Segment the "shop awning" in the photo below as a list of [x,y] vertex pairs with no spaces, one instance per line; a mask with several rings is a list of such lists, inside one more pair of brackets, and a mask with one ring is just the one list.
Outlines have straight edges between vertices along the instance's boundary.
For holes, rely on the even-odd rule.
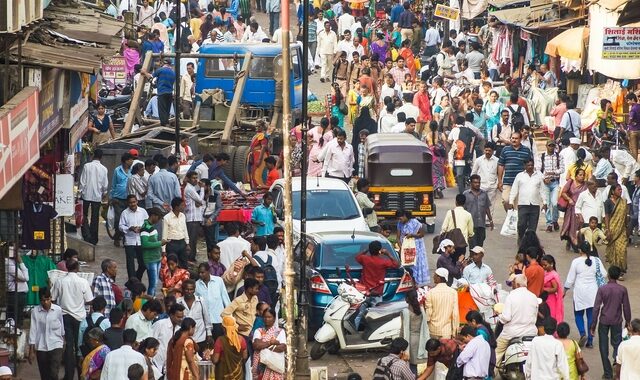
[[551,17],[549,15],[550,6],[548,7],[524,7],[508,9],[504,9],[490,12],[490,15],[495,16],[502,24],[517,26],[529,30],[548,29],[552,29],[572,24],[583,19],[587,16],[573,16],[569,15],[563,18]]
[[617,24],[619,26],[624,26],[633,23],[640,22],[640,0],[629,0],[625,5],[620,14]]
[[581,60],[584,49],[584,41],[588,39],[589,35],[589,27],[575,27],[570,29],[566,30],[555,37],[548,42],[545,49],[545,54],[555,57],[562,57],[573,60]]
[[[24,63],[37,65],[45,67],[58,68],[90,74],[96,74],[101,67],[103,59],[110,57],[117,53],[115,49],[74,45],[58,45],[50,46],[34,42],[28,42],[22,46],[22,59]],[[12,55],[17,55],[17,47],[13,46],[11,51]],[[17,60],[16,56],[12,59]]]

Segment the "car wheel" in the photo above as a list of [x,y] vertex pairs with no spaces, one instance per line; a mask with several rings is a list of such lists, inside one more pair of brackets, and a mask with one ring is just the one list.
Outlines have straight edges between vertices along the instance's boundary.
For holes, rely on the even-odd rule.
[[322,343],[314,342],[311,348],[310,352],[310,356],[312,360],[317,360],[321,358],[326,352],[326,345]]
[[327,352],[332,355],[336,355],[339,353],[340,347],[339,343],[337,339],[334,339],[326,344]]

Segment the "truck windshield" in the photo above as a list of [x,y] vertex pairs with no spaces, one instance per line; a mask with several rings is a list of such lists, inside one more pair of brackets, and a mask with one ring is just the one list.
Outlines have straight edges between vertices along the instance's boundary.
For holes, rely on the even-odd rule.
[[[358,207],[349,191],[345,190],[307,190],[307,221],[330,220],[343,220],[354,219],[360,216]],[[293,218],[299,220],[300,218],[300,191],[294,191],[292,195],[293,201]]]

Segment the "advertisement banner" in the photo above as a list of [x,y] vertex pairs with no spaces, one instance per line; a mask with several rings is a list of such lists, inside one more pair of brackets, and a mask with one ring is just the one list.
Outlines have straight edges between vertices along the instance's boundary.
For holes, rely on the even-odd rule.
[[111,88],[114,88],[118,84],[126,84],[126,78],[125,61],[124,57],[120,56],[114,56],[102,64],[102,73],[104,82],[108,83]]
[[640,59],[640,27],[605,27],[602,48],[602,59],[624,59],[635,60]]
[[39,93],[36,87],[26,87],[0,109],[0,199],[4,196],[22,176],[39,158]]
[[40,98],[39,104],[40,116],[41,121],[39,131],[40,141],[40,145],[44,144],[51,137],[63,126],[64,118],[63,111],[65,80],[65,70],[57,69],[42,70]]
[[55,209],[59,216],[73,216],[75,212],[75,205],[73,189],[74,185],[74,178],[72,174],[57,174],[55,178]]
[[459,9],[446,6],[441,4],[437,4],[434,12],[434,16],[454,21],[459,19],[460,11]]
[[70,116],[69,127],[73,127],[88,108],[90,85],[90,75],[85,73],[73,72],[69,72],[70,79],[69,84]]
[[80,118],[76,124],[71,128],[69,132],[70,138],[70,147],[74,147],[78,141],[80,139],[84,136],[88,128],[89,112],[88,109]]

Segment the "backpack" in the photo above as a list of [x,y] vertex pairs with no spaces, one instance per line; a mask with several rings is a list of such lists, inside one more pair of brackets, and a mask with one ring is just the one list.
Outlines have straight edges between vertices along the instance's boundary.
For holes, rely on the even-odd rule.
[[269,254],[266,263],[259,256],[254,256],[254,259],[259,263],[265,274],[265,279],[263,283],[269,290],[270,295],[272,300],[275,300],[277,293],[279,289],[279,285],[276,268],[272,265],[273,257]]
[[511,113],[511,117],[510,122],[513,128],[514,132],[519,132],[522,127],[526,124],[524,116],[521,111],[523,107],[519,106],[514,112],[513,107],[509,106],[508,107]]
[[[423,72],[421,80],[425,81],[427,79],[437,76],[438,71],[439,67],[437,61],[437,57],[442,54],[446,59],[446,57],[442,51],[441,51],[432,57],[428,63],[428,68]],[[424,79],[425,73],[428,78]]]
[[84,330],[82,338],[82,343],[80,347],[81,352],[83,357],[87,356],[92,350],[89,344],[88,339],[88,333],[92,328],[96,327],[100,327],[101,323],[108,318],[104,316],[100,316],[94,324],[93,320],[91,316],[92,315],[88,315],[86,319],[87,324],[87,328]]
[[391,380],[393,379],[391,371],[391,367],[396,360],[395,358],[391,359],[384,365],[381,363],[384,358],[380,358],[377,363],[373,375],[372,380]]
[[458,138],[456,141],[457,150],[455,160],[470,160],[472,157],[474,147],[475,139],[475,133],[471,129],[467,127],[461,126]]
[[[546,152],[543,152],[541,155],[541,171],[544,175],[545,167],[545,158]],[[560,166],[559,165],[560,159],[559,161],[559,156],[558,152],[553,153],[556,157],[556,169],[559,169]]]

